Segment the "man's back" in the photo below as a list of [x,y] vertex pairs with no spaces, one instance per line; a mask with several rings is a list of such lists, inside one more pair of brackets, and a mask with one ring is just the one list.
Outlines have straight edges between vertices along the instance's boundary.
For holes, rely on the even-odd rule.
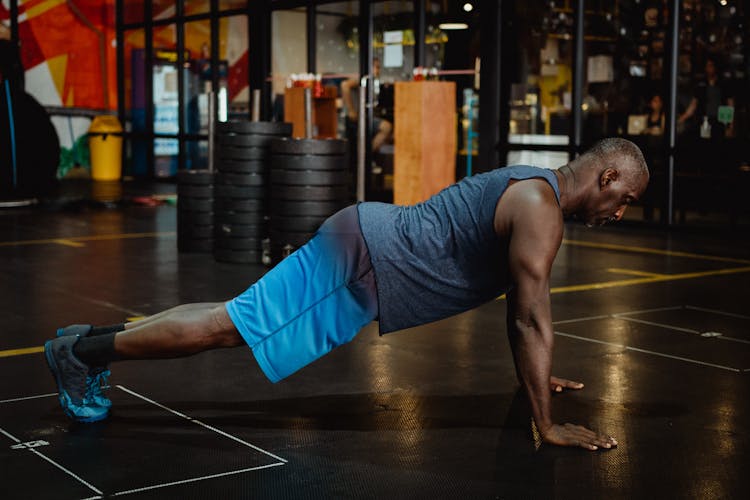
[[359,204],[360,223],[375,271],[380,307],[380,332],[385,333],[441,319],[473,308],[504,293],[509,285],[507,261],[503,259],[505,242],[497,236],[494,225],[495,209],[510,181],[542,177],[550,184],[559,198],[557,179],[553,171],[527,166],[516,166],[496,170],[465,179],[447,188],[423,203],[406,207],[377,203]]

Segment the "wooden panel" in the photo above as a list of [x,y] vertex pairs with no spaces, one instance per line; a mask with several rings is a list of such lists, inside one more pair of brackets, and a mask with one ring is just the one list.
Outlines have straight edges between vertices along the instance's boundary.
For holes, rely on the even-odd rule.
[[394,120],[394,203],[404,205],[414,204],[425,200],[439,191],[455,182],[455,159],[457,144],[456,131],[455,82],[397,82],[395,87]]
[[[336,87],[326,86],[322,97],[313,98],[313,123],[318,129],[318,133],[314,138],[337,138],[337,117],[336,102],[337,92]],[[293,124],[292,138],[305,138],[304,107],[304,88],[299,87],[285,88],[284,107],[284,121]]]

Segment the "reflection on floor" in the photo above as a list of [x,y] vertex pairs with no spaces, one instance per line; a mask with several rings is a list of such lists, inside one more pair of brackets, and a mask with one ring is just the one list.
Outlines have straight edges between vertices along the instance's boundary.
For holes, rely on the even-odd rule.
[[158,311],[178,303],[222,300],[238,293],[264,273],[265,268],[217,263],[208,255],[177,255],[174,205],[155,206],[79,206],[75,211],[23,209],[0,211],[0,318],[0,445],[0,498],[98,498],[112,495],[145,498],[750,498],[749,457],[750,379],[750,241],[746,238],[626,226],[592,231],[570,225],[554,267],[551,286],[556,335],[554,374],[585,382],[583,391],[553,396],[554,415],[557,421],[576,422],[613,434],[621,444],[614,450],[598,453],[534,445],[526,402],[520,393],[504,331],[505,301],[500,299],[471,312],[420,328],[379,338],[374,324],[365,328],[354,341],[277,385],[267,383],[247,349],[222,350],[178,360],[114,364],[111,394],[115,406],[110,420],[92,425],[73,425],[62,415],[39,347],[58,326],[77,322],[112,323]]

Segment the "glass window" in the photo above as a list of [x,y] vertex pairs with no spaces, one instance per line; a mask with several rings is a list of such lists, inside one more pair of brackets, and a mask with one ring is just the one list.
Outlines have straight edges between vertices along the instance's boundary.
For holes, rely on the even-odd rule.
[[[570,130],[570,120],[572,84],[573,19],[569,1],[528,0],[509,3],[503,14],[515,20],[506,28],[511,30],[507,39],[518,41],[513,46],[504,48],[506,59],[503,63],[503,71],[511,83],[510,102],[509,143],[514,144],[532,144],[567,143]],[[547,139],[543,136],[560,136]]]
[[208,142],[205,140],[189,140],[185,142],[185,169],[204,169],[208,168]]
[[125,141],[125,148],[127,161],[124,170],[125,175],[146,176],[149,172],[147,162],[147,148],[148,142],[141,134],[146,133],[146,99],[145,76],[145,35],[143,29],[125,31],[123,36],[124,40],[124,59],[125,59],[123,80],[124,84],[125,116],[124,128],[126,132],[134,132],[135,136]]
[[176,174],[179,143],[176,136],[179,132],[178,109],[179,109],[178,86],[179,73],[177,63],[176,40],[176,26],[172,24],[167,26],[154,28],[153,35],[154,53],[152,87],[153,92],[154,120],[153,128],[155,134],[172,135],[176,138],[162,137],[155,137],[154,142],[154,174],[158,177],[169,177]]
[[713,225],[730,221],[737,222],[739,217],[747,217],[748,212],[743,201],[750,177],[750,133],[748,129],[748,72],[750,62],[747,58],[748,2],[717,2],[706,0],[684,0],[682,12],[678,65],[678,133],[675,163],[675,213],[678,223]]
[[221,88],[225,90],[229,116],[244,117],[249,116],[250,96],[249,82],[248,23],[248,17],[243,15],[220,18],[219,26],[220,32],[219,39],[220,45],[219,56],[222,66],[226,68],[226,76],[221,79]]
[[316,14],[316,59],[317,71],[325,76],[327,74],[354,76],[359,74],[359,34],[358,30],[359,16],[359,4],[354,2],[340,2],[342,3],[326,4],[317,7]]
[[176,2],[167,0],[152,0],[152,15],[154,20],[161,20],[176,17]]
[[459,124],[457,168],[457,178],[462,177],[466,174],[473,174],[476,170],[475,160],[478,155],[479,140],[478,133],[479,100],[478,83],[479,52],[480,46],[480,11],[478,2],[431,2],[427,4],[425,35],[425,68],[437,68],[441,80],[456,82],[456,87]]
[[248,4],[247,0],[219,0],[219,10],[221,11],[237,9],[243,9],[247,8]]
[[185,16],[207,13],[210,11],[210,4],[209,0],[184,0],[183,8]]
[[145,2],[142,0],[138,0],[132,1],[123,2],[123,21],[125,24],[142,23],[144,22],[144,6]]
[[[317,6],[316,11],[316,60],[317,70],[322,76],[325,93],[317,105],[321,113],[334,113],[336,117],[327,123],[335,123],[335,127],[329,125],[328,135],[346,139],[349,143],[350,170],[355,171],[357,156],[357,115],[359,103],[359,6],[357,2],[341,2]],[[319,125],[319,132],[325,133],[325,125],[321,131]]]
[[414,2],[407,2],[390,0],[374,3],[372,8],[374,29],[373,56],[379,66],[379,76],[382,83],[389,83],[411,79],[414,66]]
[[[184,24],[185,36],[186,64],[188,69],[185,73],[185,118],[184,131],[189,134],[205,134],[208,130],[208,94],[212,89],[212,74],[210,36],[210,20],[205,20],[188,22]],[[217,69],[220,79],[226,79],[226,65],[220,64]]]
[[277,10],[272,12],[272,49],[271,53],[272,61],[272,90],[274,97],[274,120],[284,121],[284,89],[291,84],[292,75],[307,73],[307,45],[306,10],[302,8],[288,10]]

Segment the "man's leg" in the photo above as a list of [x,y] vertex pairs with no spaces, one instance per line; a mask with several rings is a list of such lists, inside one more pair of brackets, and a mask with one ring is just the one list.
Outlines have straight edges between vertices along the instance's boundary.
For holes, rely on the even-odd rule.
[[237,346],[245,344],[229,318],[224,304],[214,307],[189,305],[172,309],[159,314],[138,326],[124,331],[93,336],[63,335],[45,344],[45,356],[58,387],[60,403],[66,414],[75,420],[83,422],[94,422],[107,417],[111,403],[100,394],[99,377],[104,371],[108,374],[105,366],[113,361],[124,359],[148,359],[181,357],[216,348]]
[[134,359],[155,359],[188,356],[212,349],[245,345],[244,341],[231,321],[223,303],[211,303],[209,304],[189,304],[177,307],[143,320],[127,324],[125,331],[119,332],[113,336],[115,360]]
[[58,329],[57,336],[70,335],[93,336],[101,335],[139,327],[159,319],[170,314],[178,312],[183,312],[206,309],[211,309],[222,304],[221,302],[212,302],[208,303],[199,303],[183,304],[141,319],[120,324],[102,326],[84,325],[71,325]]

